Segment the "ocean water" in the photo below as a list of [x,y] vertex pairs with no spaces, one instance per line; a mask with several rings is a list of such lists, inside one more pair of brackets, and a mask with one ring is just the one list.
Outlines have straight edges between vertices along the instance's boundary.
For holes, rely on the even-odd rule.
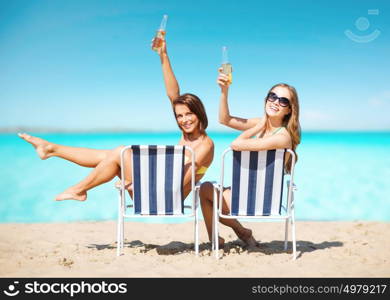
[[[297,150],[299,158],[296,167],[295,181],[298,188],[295,199],[297,220],[365,220],[390,221],[390,132],[303,132],[302,141]],[[88,192],[88,200],[84,202],[72,201],[53,202],[55,195],[84,178],[91,170],[58,158],[53,158],[43,161],[38,158],[32,146],[22,140],[15,134],[0,134],[1,163],[0,200],[0,222],[18,222],[22,223],[37,222],[55,222],[105,220],[115,220],[117,216],[117,206],[118,196],[114,184],[116,179]],[[180,137],[180,133],[138,133],[36,134],[55,143],[78,147],[87,147],[101,149],[110,149],[119,145],[140,144],[176,144]],[[214,161],[203,180],[219,180],[220,158],[222,152],[239,133],[218,133],[208,133],[216,144]],[[160,218],[157,222],[169,222]],[[151,221],[144,219],[139,221]]]

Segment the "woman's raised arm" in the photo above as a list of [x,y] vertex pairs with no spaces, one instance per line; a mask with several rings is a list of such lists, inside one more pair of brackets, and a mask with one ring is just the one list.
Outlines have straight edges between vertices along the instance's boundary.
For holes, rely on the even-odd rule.
[[253,127],[262,120],[260,118],[252,118],[248,119],[232,116],[230,114],[228,103],[228,96],[229,84],[228,76],[222,73],[222,67],[219,70],[219,75],[217,81],[221,89],[220,103],[219,110],[219,122],[222,124],[235,129],[243,131]]
[[175,99],[179,97],[180,93],[179,85],[173,72],[172,66],[171,66],[166,47],[166,41],[164,38],[162,42],[162,47],[157,50],[158,55],[159,54],[160,58],[164,81],[165,86],[167,95],[171,102],[172,104]]

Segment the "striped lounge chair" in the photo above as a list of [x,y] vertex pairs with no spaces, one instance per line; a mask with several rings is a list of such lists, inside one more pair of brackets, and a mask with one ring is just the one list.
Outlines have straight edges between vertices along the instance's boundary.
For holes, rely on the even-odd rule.
[[[213,231],[212,246],[215,252],[216,259],[218,256],[218,232],[219,218],[242,219],[276,219],[285,220],[285,240],[284,247],[287,251],[288,229],[289,223],[291,223],[292,238],[293,246],[293,259],[296,260],[295,216],[294,218],[294,192],[296,189],[293,180],[295,160],[295,155],[293,151],[289,149],[282,149],[262,151],[234,151],[228,147],[223,153],[222,157],[221,178],[219,184],[214,184],[213,221]],[[233,163],[232,168],[232,178],[230,212],[227,216],[218,208],[222,207],[222,190],[224,182],[224,164],[226,153],[233,152],[232,159]],[[285,179],[284,168],[284,163],[286,151],[290,153],[292,157],[292,164],[290,177],[287,183],[287,199],[285,207],[282,205],[283,195],[283,183]],[[217,192],[219,192],[219,199],[217,200]]]
[[[173,146],[159,145],[131,145],[123,148],[121,152],[121,178],[124,178],[125,168],[129,168],[125,164],[124,154],[132,151],[132,176],[133,180],[132,185],[133,194],[132,205],[126,205],[126,193],[125,182],[123,179],[119,188],[119,208],[117,230],[117,256],[121,254],[124,244],[124,218],[155,217],[188,217],[194,219],[194,224],[195,254],[198,255],[199,248],[198,237],[198,216],[197,212],[199,195],[198,196],[199,184],[195,186],[195,155],[192,149],[187,146],[177,145]],[[183,187],[185,150],[191,151],[192,159],[192,184],[191,188],[192,202],[192,206],[188,207],[184,205]],[[184,208],[191,208],[190,212],[186,213]]]

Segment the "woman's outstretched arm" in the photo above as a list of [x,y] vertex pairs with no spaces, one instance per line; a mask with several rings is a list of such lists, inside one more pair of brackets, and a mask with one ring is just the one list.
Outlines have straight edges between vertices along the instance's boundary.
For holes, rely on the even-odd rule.
[[220,103],[219,110],[219,122],[222,124],[235,129],[243,131],[253,127],[260,122],[261,118],[252,118],[248,119],[232,116],[230,114],[228,103],[228,98],[229,84],[228,76],[222,73],[222,67],[219,70],[219,75],[217,81],[221,89]]
[[160,57],[164,81],[165,86],[167,95],[172,103],[173,103],[173,101],[179,97],[180,93],[179,85],[174,74],[168,55],[166,45],[166,41],[164,38],[162,42],[162,47],[158,49],[158,53]]

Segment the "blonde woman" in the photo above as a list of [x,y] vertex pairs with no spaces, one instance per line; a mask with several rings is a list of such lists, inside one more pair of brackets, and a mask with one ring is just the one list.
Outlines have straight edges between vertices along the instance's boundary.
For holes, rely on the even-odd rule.
[[[231,149],[239,151],[256,151],[285,148],[295,150],[300,142],[299,107],[298,96],[295,88],[287,84],[282,83],[274,85],[266,95],[264,102],[264,115],[260,117],[247,119],[231,116],[228,104],[229,78],[220,71],[217,81],[221,89],[219,116],[220,123],[229,127],[242,131],[242,134],[231,143]],[[213,185],[209,182],[204,182],[201,187],[200,193],[202,210],[210,242],[212,237],[213,189]],[[220,218],[221,223],[232,228],[236,235],[249,246],[256,246],[257,242],[254,238],[250,229],[246,228],[237,220]],[[223,193],[223,205],[222,210],[224,214],[228,214],[230,210],[228,204],[231,197],[231,188],[224,188]],[[291,156],[287,153],[285,168],[288,173],[290,171],[291,163]],[[222,248],[224,244],[224,239],[219,236],[219,244]]]

